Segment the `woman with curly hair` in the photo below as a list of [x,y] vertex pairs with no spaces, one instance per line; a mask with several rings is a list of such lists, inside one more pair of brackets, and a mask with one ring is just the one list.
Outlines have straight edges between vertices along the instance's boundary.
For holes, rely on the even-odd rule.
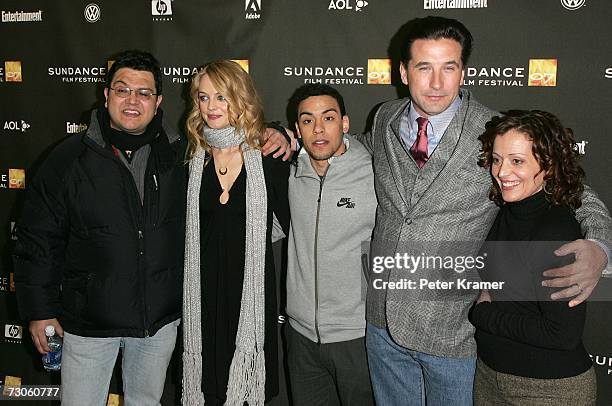
[[586,312],[586,303],[570,308],[566,301],[550,301],[550,288],[541,287],[541,272],[572,261],[554,255],[553,251],[565,242],[583,237],[573,212],[581,205],[584,172],[579,165],[571,130],[564,128],[558,118],[548,112],[512,110],[490,120],[480,138],[483,150],[478,164],[489,169],[493,180],[490,197],[500,208],[482,251],[487,253],[484,280],[505,282],[501,291],[483,291],[470,313],[470,320],[475,326],[478,358],[474,388],[475,405],[507,404],[518,405],[594,405],[596,398],[596,382],[591,360],[582,343],[582,336]]
[[199,405],[262,405],[278,392],[277,315],[276,285],[272,249],[272,225],[274,215],[287,235],[289,220],[289,209],[287,199],[288,162],[262,156],[261,149],[264,126],[262,106],[251,78],[236,62],[221,60],[203,65],[193,77],[190,90],[191,106],[187,121],[189,167],[183,312],[184,351],[183,356],[183,405]]

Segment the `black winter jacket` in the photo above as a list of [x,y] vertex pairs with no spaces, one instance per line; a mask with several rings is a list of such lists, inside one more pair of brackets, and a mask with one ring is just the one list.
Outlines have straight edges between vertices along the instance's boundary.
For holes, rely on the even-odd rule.
[[43,164],[27,193],[22,215],[17,224],[18,239],[14,255],[16,292],[21,316],[25,321],[58,318],[65,331],[82,336],[101,337],[123,336],[142,337],[152,335],[166,324],[180,318],[181,309],[187,169],[184,161],[186,142],[176,134],[164,129],[152,143],[145,176],[144,203],[141,200],[133,177],[103,138],[94,111],[89,129],[84,133],[69,138],[58,145]]

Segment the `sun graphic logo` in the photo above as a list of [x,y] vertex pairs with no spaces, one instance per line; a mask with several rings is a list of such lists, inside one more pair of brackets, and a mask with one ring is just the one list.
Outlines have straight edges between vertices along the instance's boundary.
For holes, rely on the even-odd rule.
[[245,72],[249,73],[249,60],[247,59],[232,59],[233,62],[235,62],[240,65]]
[[557,59],[529,59],[529,67],[528,86],[552,87],[556,86],[557,80]]
[[20,61],[5,61],[5,70],[4,68],[5,76],[5,81],[10,82],[22,82],[22,66]]
[[375,85],[386,85],[391,84],[391,59],[368,59],[368,76],[367,83]]
[[9,169],[9,189],[25,189],[25,169]]

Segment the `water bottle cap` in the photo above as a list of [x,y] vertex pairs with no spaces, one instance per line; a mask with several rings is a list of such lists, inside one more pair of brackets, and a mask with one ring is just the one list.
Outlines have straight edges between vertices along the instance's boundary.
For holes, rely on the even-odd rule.
[[45,335],[48,337],[53,337],[51,336],[55,335],[55,331],[54,326],[50,325],[45,327]]

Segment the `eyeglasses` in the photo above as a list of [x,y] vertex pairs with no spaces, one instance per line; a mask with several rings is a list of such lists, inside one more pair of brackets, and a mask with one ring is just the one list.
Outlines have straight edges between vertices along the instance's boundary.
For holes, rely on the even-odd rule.
[[118,87],[114,88],[109,88],[114,92],[117,97],[122,98],[128,98],[133,91],[135,94],[137,99],[144,101],[148,101],[153,96],[158,95],[149,89],[133,89],[126,87]]

